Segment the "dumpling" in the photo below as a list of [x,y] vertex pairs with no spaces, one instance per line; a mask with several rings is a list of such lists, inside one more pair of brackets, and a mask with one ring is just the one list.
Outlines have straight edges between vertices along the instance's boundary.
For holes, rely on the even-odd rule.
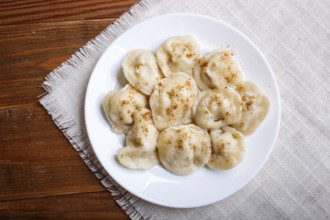
[[245,154],[245,147],[244,136],[239,132],[233,128],[225,126],[220,129],[214,130],[213,129],[210,133],[211,142],[212,146],[212,151],[210,159],[207,164],[210,168],[215,169],[219,169],[223,170],[232,168],[239,164],[244,158]]
[[245,135],[251,135],[258,127],[267,115],[269,107],[269,100],[256,85],[250,82],[245,81],[237,85],[236,89],[239,93],[241,97],[243,109],[242,110],[242,115],[241,120],[232,125],[234,127]]
[[191,36],[178,36],[167,39],[156,52],[156,55],[159,67],[160,67],[164,75],[167,77],[171,74],[177,72],[183,72],[189,75],[193,74],[192,73],[192,69],[199,56],[200,52],[199,46],[196,40]]
[[228,86],[235,85],[242,80],[242,75],[240,69],[238,65],[235,61],[231,52],[227,50],[216,50],[207,54],[198,61],[195,66],[193,70],[193,75],[199,88],[202,90],[214,89],[223,86]]
[[150,97],[149,102],[154,122],[157,129],[161,131],[168,127],[183,124],[188,124],[192,122],[192,118],[191,109],[195,98],[198,92],[197,86],[195,82],[192,78],[187,75],[183,73],[175,73],[170,75],[170,76],[159,81]]
[[217,129],[223,126],[233,124],[239,122],[241,118],[242,110],[241,104],[241,100],[240,96],[237,91],[230,87],[219,87],[218,89],[210,90],[206,90],[199,93],[194,102],[194,105],[192,110],[194,119],[196,124],[201,127],[205,129]]
[[160,133],[159,138],[157,144],[159,159],[166,169],[177,175],[186,175],[191,173],[197,169],[205,165],[209,160],[211,152],[211,144],[209,135],[207,131],[193,124],[187,125],[182,125],[174,127],[170,127]]
[[141,50],[136,50],[130,51],[125,59],[122,64],[123,71],[126,78],[131,85],[141,92],[149,96],[152,92],[156,83],[160,80],[162,76],[158,67],[157,62],[155,56],[151,51],[145,50],[139,49]]
[[111,126],[112,131],[119,133],[127,133],[131,126],[133,122],[132,114],[136,109],[141,108],[147,107],[147,100],[146,96],[128,84],[118,91],[110,91],[105,97],[103,101],[103,108],[106,116]]
[[159,134],[158,130],[155,127],[152,120],[150,110],[143,108],[144,109],[139,108],[133,113],[133,117],[134,123],[132,127],[128,133],[126,137],[126,147],[119,149],[117,153],[117,158],[120,163],[124,166],[131,169],[148,169],[152,167],[158,163],[158,158],[156,148],[157,141]]

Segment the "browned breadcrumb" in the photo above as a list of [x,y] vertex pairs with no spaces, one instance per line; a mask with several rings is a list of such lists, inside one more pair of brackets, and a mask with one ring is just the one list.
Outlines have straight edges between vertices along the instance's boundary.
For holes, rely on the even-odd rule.
[[180,84],[175,88],[180,91],[184,89],[185,87],[185,85],[182,85]]
[[124,99],[124,100],[121,101],[121,106],[123,106],[129,104],[129,101]]
[[120,111],[119,113],[118,111],[119,120],[122,121],[124,120],[124,113]]
[[221,57],[222,62],[223,61],[227,59],[231,56],[231,53],[228,51],[224,51],[223,55]]
[[223,152],[225,148],[225,143],[221,141],[220,142],[217,146],[216,144],[215,154],[219,155],[223,154]]
[[237,77],[237,73],[233,72],[232,74],[231,72],[229,77],[225,77],[225,79],[227,82],[228,83],[234,83],[236,81]]
[[190,80],[186,80],[185,82],[185,86],[190,89],[191,88],[191,84]]
[[142,147],[143,145],[142,138],[138,136],[137,135],[135,139],[136,147]]
[[173,99],[175,95],[177,95],[174,89],[172,89],[166,93],[168,94],[170,100],[172,100]]
[[172,109],[170,107],[166,109],[166,113],[169,117],[171,115]]
[[245,90],[242,84],[238,84],[236,87],[237,92],[239,92],[241,94],[245,92]]
[[246,104],[246,108],[248,112],[249,111],[253,105],[254,101],[255,100],[250,100],[252,101],[248,101]]
[[177,149],[182,150],[183,150],[183,141],[180,137],[177,141]]
[[241,110],[245,111],[249,111],[252,108],[255,101],[253,100],[255,100],[255,96],[253,96],[247,97],[247,95],[243,95],[241,98],[241,99],[243,103],[243,107],[242,105],[243,109]]
[[181,136],[182,138],[187,140],[191,138],[191,137],[188,133],[184,132],[181,134]]
[[188,111],[189,109],[189,105],[188,104],[184,104],[183,107],[183,113]]
[[239,139],[240,137],[241,136],[237,133],[233,133],[232,136],[234,139]]
[[151,113],[150,112],[146,112],[142,114],[141,117],[145,120],[151,120]]
[[142,125],[141,129],[142,127],[142,132],[145,134],[147,134],[149,130],[148,131],[148,126],[146,125]]
[[210,110],[212,109],[213,103],[215,103],[220,107],[222,105],[222,101],[220,97],[216,94],[213,94],[211,97],[211,99],[209,103],[208,104],[207,108]]
[[242,101],[245,102],[246,102],[247,98],[246,95],[242,95],[241,98]]

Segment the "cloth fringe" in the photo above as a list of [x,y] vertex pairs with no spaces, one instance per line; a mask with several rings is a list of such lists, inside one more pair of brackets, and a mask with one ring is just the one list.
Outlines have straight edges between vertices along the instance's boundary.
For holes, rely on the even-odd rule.
[[114,181],[107,173],[97,159],[88,140],[86,132],[76,120],[65,112],[59,105],[56,98],[51,93],[60,85],[70,78],[72,72],[81,68],[82,64],[87,63],[96,64],[94,60],[99,60],[94,56],[96,55],[100,56],[110,43],[126,30],[137,23],[135,17],[142,14],[155,4],[157,4],[157,0],[143,0],[134,5],[126,12],[104,30],[97,36],[72,55],[68,60],[63,63],[46,76],[42,86],[47,92],[40,100],[40,104],[44,107],[52,118],[57,127],[62,131],[65,136],[89,168],[92,171],[102,184],[114,197],[119,206],[126,212],[131,219],[149,219],[150,217],[142,215],[136,208],[143,204],[145,202],[125,190]]

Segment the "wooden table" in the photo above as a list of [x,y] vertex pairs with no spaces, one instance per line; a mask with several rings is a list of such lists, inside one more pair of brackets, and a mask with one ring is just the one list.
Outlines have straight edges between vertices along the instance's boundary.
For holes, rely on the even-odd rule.
[[1,0],[0,5],[0,168],[0,219],[14,218],[23,219],[51,218],[60,219],[66,218],[83,219],[128,219],[127,215],[116,203],[110,194],[102,186],[80,158],[40,104],[38,103],[39,97],[44,91],[41,84],[48,73],[67,59],[77,50],[132,6],[138,0],[11,0]]

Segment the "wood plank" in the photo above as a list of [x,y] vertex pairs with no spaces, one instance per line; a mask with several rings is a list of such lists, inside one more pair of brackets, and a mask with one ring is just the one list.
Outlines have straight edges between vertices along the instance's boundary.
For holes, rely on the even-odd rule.
[[7,24],[25,24],[32,23],[69,21],[101,19],[114,18],[118,18],[123,12],[128,10],[133,4],[138,2],[138,0],[127,0],[123,1],[117,0],[92,0],[94,1],[86,0],[58,0],[54,1],[36,0],[19,0],[15,1],[0,1],[0,25]]
[[[41,85],[43,78],[41,77],[36,78],[18,79],[10,81],[4,80],[0,82],[0,110],[8,109],[7,110],[9,113],[11,109],[18,109],[25,106],[29,105],[33,103],[37,103],[39,96],[45,92]],[[27,116],[31,117],[33,116],[31,112]]]
[[47,74],[71,56],[76,51],[94,37],[107,26],[113,22],[113,19],[105,19],[107,20],[80,21],[74,22],[33,24],[25,25],[14,25],[0,26],[0,64],[1,68],[0,81],[5,82],[19,79],[20,80],[28,78],[38,79],[35,85],[39,86]]
[[[61,195],[91,192],[105,191],[101,185],[81,160],[74,159],[58,161],[53,158],[53,160],[48,162],[22,162],[2,161],[0,164],[0,184],[3,188],[1,190],[0,201],[14,200],[21,199],[42,197],[50,195]],[[91,175],[86,174],[90,172]]]
[[[0,91],[0,105],[2,109],[19,105],[36,104],[39,98],[37,96],[45,91],[41,88],[41,84],[47,74],[54,68],[64,61],[74,52],[84,44],[89,39],[93,37],[109,23],[109,19],[104,21],[69,22],[59,25],[58,23],[52,24],[52,23],[32,25],[24,25],[24,27],[18,25],[14,25],[0,28],[2,34],[6,30],[6,35],[0,35],[1,60]],[[37,32],[38,39],[34,39],[34,37],[29,34],[31,29]],[[27,39],[29,43],[24,42],[16,44],[16,46],[12,46],[14,41],[20,42]],[[8,113],[19,111],[19,109],[8,109],[7,112]],[[25,116],[30,115],[31,119],[31,112],[27,112]],[[34,107],[40,107],[38,104]]]
[[[38,96],[44,92],[40,85],[49,72],[63,62],[73,53],[107,26],[113,19],[98,21],[86,21],[21,25],[14,25],[0,26],[0,33],[4,33],[0,38],[1,55],[0,96],[0,199],[20,199],[37,197],[49,195],[58,195],[105,190],[80,158],[61,132],[54,124],[50,117],[38,102]],[[31,30],[35,32],[35,36],[31,34]]]
[[0,219],[46,219],[44,218],[58,219],[116,219],[120,220],[129,219],[125,213],[114,201],[109,192],[98,192],[96,193],[88,193],[72,195],[54,196],[41,198],[17,200],[15,201],[8,201],[0,202]]
[[0,110],[0,179],[0,200],[9,200],[27,198],[40,197],[50,195],[58,195],[97,191],[105,191],[104,187],[100,184],[92,172],[87,167],[60,131],[55,126],[45,111],[39,104],[35,103],[35,105],[24,107],[4,109]]
[[1,162],[8,160],[16,163],[33,161],[39,163],[52,161],[53,159],[60,161],[74,159],[80,159],[73,148],[71,146],[62,133],[55,125],[44,109],[37,103],[26,106],[19,106],[16,108],[0,109],[0,141],[1,139],[0,158]]

